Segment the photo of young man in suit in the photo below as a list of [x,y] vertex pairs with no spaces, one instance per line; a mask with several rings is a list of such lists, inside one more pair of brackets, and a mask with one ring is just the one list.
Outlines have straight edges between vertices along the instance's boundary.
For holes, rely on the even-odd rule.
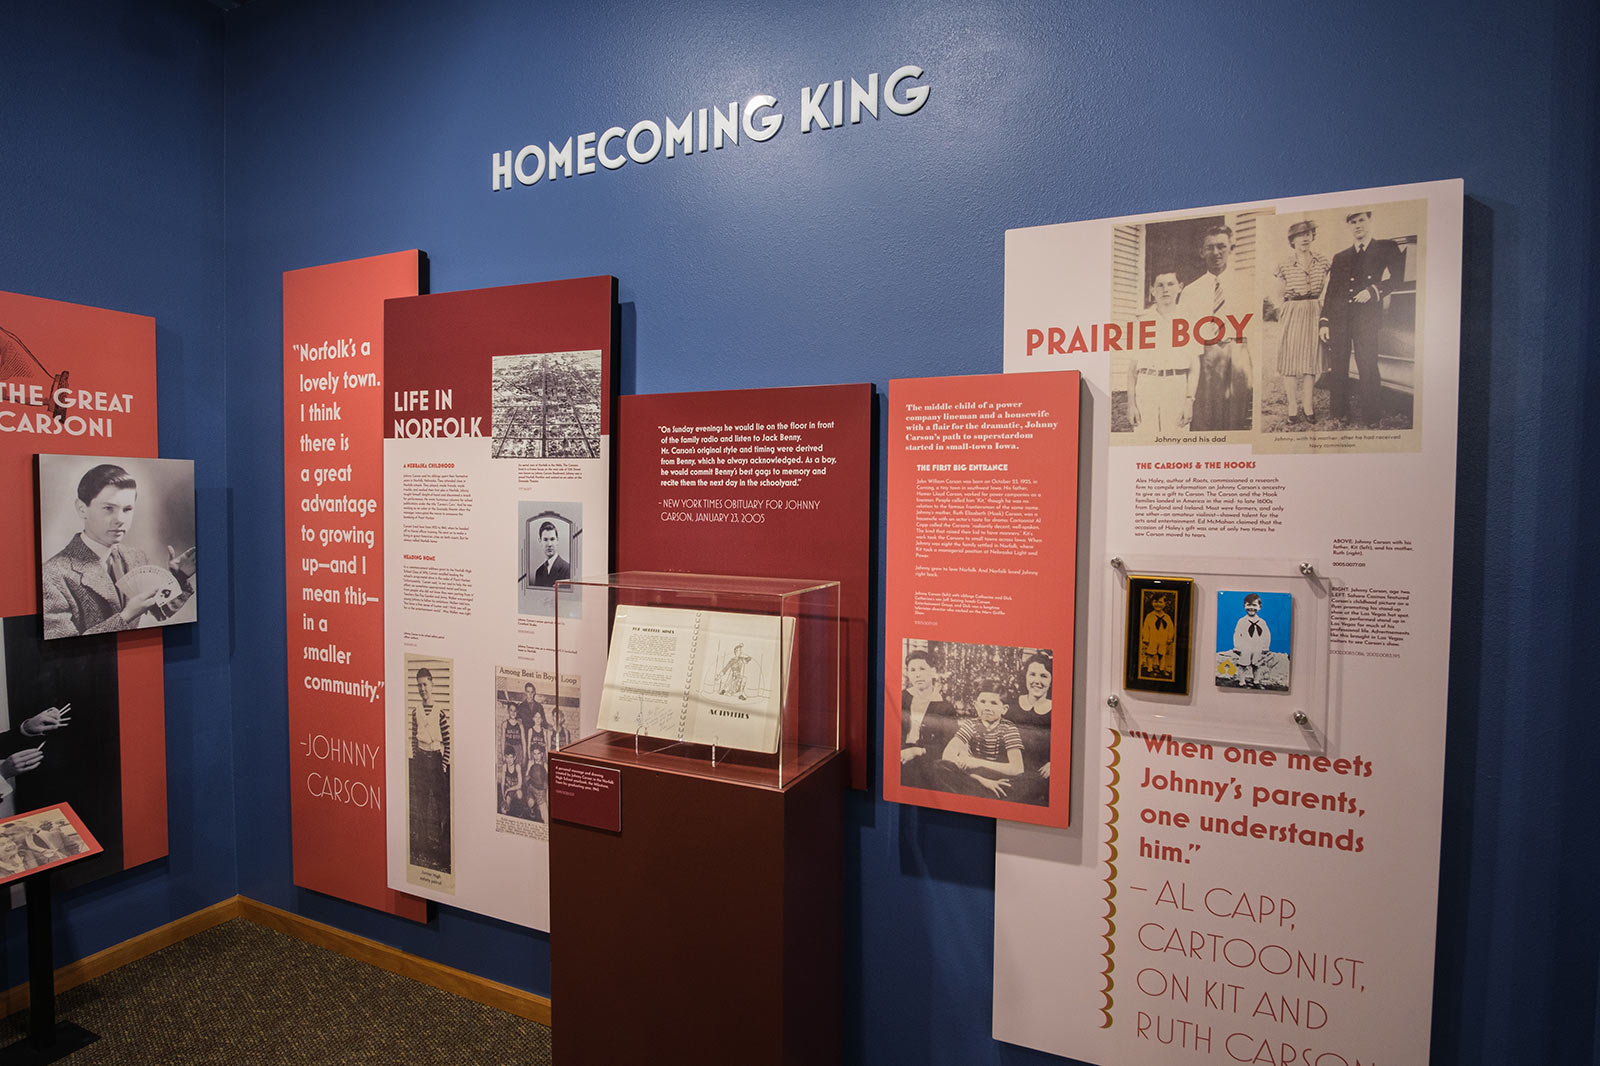
[[519,500],[517,504],[517,532],[516,574],[518,613],[525,616],[553,618],[559,611],[562,617],[578,617],[581,612],[579,595],[571,591],[557,599],[557,584],[580,578],[584,572],[582,504],[574,501]]
[[571,579],[571,569],[569,561],[558,553],[559,534],[554,522],[544,521],[537,530],[542,557],[542,561],[532,577],[532,585],[536,587],[553,587],[557,581]]
[[[140,503],[139,483],[124,465],[103,462],[89,468],[77,481],[74,508],[80,530],[41,566],[43,630],[46,639],[115,632],[163,622],[174,617],[195,592],[196,554],[192,547],[182,552],[167,544],[164,575],[146,553],[129,542]],[[47,516],[63,490],[57,478],[75,467],[78,457],[40,456],[40,515]],[[179,462],[186,469],[192,502],[192,464]],[[144,568],[129,582],[129,573]]]

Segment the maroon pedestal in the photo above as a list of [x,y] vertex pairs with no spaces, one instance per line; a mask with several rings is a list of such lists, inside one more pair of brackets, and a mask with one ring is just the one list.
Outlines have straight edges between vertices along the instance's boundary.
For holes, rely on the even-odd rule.
[[843,807],[846,765],[838,753],[825,757],[781,791],[730,778],[710,779],[659,768],[671,762],[581,743],[551,755],[553,779],[557,763],[617,769],[621,775],[621,829],[613,832],[557,820],[552,823],[550,843],[552,998],[555,1058],[559,1066],[680,1061],[710,1064],[813,1064],[839,1061],[842,1035]]

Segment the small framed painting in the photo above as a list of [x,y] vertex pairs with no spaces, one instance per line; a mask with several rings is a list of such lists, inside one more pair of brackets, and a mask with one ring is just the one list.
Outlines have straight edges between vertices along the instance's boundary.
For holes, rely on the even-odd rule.
[[1293,616],[1293,595],[1285,592],[1260,592],[1244,590],[1222,590],[1217,592],[1216,661],[1216,686],[1220,688],[1275,692],[1288,692],[1290,683]]
[[1180,577],[1129,575],[1124,666],[1124,687],[1130,690],[1186,695],[1190,692],[1194,603],[1194,582],[1190,579]]

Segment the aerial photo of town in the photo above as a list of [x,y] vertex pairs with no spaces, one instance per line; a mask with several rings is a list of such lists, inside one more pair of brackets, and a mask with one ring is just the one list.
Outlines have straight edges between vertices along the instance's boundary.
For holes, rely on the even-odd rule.
[[498,458],[579,458],[599,456],[601,413],[601,354],[598,350],[501,356],[493,358],[492,413],[492,456]]

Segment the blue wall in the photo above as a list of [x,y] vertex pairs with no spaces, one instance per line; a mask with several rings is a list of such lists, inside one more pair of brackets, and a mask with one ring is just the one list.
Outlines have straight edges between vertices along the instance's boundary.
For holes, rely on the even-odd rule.
[[[1585,2],[1301,5],[1121,3],[1110,0],[777,5],[256,1],[220,20],[176,0],[27,14],[0,79],[0,172],[9,196],[0,287],[154,314],[160,325],[164,451],[200,459],[202,533],[234,566],[226,613],[168,644],[174,858],[72,900],[72,946],[81,954],[234,891],[541,993],[549,989],[547,938],[456,911],[420,928],[290,886],[281,509],[281,271],[415,246],[429,253],[434,292],[603,272],[619,276],[625,315],[624,392],[803,384],[998,370],[1006,227],[1458,176],[1469,194],[1451,697],[1434,1036],[1436,1062],[1595,1062],[1598,922],[1591,758],[1600,731],[1584,670],[1594,587],[1583,460],[1600,458],[1600,383],[1595,376],[1595,166],[1600,24]],[[891,805],[856,794],[849,805],[849,1061],[1025,1064],[1056,1060],[990,1040],[993,823]],[[781,97],[786,127],[770,142],[490,193],[489,153],[765,92]],[[800,135],[799,87],[901,66],[925,66],[933,93],[922,113]],[[1403,886],[1371,885],[1373,907]]]

